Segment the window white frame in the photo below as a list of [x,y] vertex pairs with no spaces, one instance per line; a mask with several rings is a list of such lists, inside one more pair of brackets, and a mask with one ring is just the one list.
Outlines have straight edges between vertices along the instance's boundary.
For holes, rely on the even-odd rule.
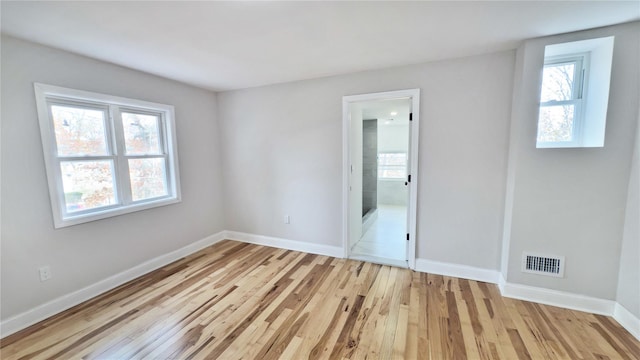
[[574,64],[573,85],[571,91],[571,98],[566,100],[559,101],[555,100],[540,102],[540,110],[545,107],[572,105],[574,109],[572,127],[571,140],[567,141],[543,141],[537,140],[537,147],[577,147],[582,146],[582,132],[584,128],[584,94],[586,94],[587,88],[589,65],[589,53],[581,53],[559,56],[555,56],[545,57],[544,68],[568,64]]
[[[565,148],[588,147],[604,147],[608,103],[614,47],[614,36],[608,36],[561,43],[549,44],[544,46],[543,59],[540,59],[542,67],[561,60],[569,61],[578,57],[582,57],[583,76],[579,78],[582,82],[579,89],[575,94],[580,96],[578,114],[574,114],[576,123],[573,129],[572,141],[548,142],[536,140],[536,148]],[[540,100],[542,88],[542,80],[538,84],[538,95]],[[538,102],[540,110],[546,104]],[[538,113],[537,122],[540,127],[540,118]],[[538,79],[543,80],[542,75]]]
[[[181,198],[175,125],[175,111],[174,106],[61,87],[34,82],[36,101],[53,217],[55,228],[59,228],[180,202]],[[107,155],[85,155],[63,156],[58,154],[54,127],[51,111],[51,105],[73,106],[101,110],[104,114]],[[67,211],[60,164],[64,161],[86,161],[90,160],[110,160],[113,164],[112,172],[115,203],[111,205],[72,212]],[[124,133],[121,118],[121,112],[127,112],[158,116],[160,154],[151,154],[128,155],[125,150]],[[164,158],[166,191],[168,195],[135,201],[132,200],[131,188],[129,176],[128,159]]]
[[[407,152],[397,151],[387,151],[378,153],[378,179],[387,181],[406,181],[407,175],[407,166],[408,156]],[[404,165],[397,165],[381,164],[381,157],[385,155],[404,155]],[[393,170],[396,169],[400,169],[404,171],[403,176],[397,177],[386,177],[380,175],[383,169]]]

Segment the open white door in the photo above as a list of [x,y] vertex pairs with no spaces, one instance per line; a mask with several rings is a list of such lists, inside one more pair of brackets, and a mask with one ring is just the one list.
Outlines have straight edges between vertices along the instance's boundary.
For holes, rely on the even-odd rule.
[[[416,240],[417,197],[418,143],[418,131],[419,89],[412,89],[379,93],[348,96],[343,97],[343,212],[343,242],[345,257],[403,267],[415,268]],[[404,121],[409,119],[408,134],[408,148],[406,158],[406,179],[398,178],[396,183],[401,187],[406,182],[406,195],[408,199],[406,206],[406,217],[402,216],[402,223],[406,222],[406,233],[403,224],[395,227],[401,231],[392,237],[394,244],[383,244],[389,246],[393,245],[396,255],[385,258],[384,252],[379,256],[362,256],[361,252],[352,253],[355,244],[362,239],[363,244],[368,237],[369,233],[363,234],[363,149],[363,122],[373,118],[365,114],[370,106],[381,103],[394,101],[402,103],[407,115]],[[380,153],[381,160],[384,154]]]
[[[405,185],[407,188],[407,203],[410,206],[407,206],[406,229],[407,229],[406,239],[409,243],[411,239],[411,235],[409,230],[411,226],[411,212],[412,210],[410,205],[411,201],[411,195],[413,191],[414,187],[412,184],[412,173],[411,160],[413,156],[412,151],[409,151],[407,155],[407,177],[405,181]],[[410,106],[409,123],[409,133],[408,135],[409,149],[411,149],[412,138],[411,136],[412,132],[413,114],[413,108],[414,107]],[[407,245],[406,250],[406,260],[409,268],[409,260],[410,256],[409,251],[409,245]]]

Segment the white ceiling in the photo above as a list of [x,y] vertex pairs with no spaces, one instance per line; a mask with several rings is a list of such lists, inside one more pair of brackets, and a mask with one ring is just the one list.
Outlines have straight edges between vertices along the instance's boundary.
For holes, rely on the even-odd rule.
[[[362,115],[364,120],[376,119],[381,120],[383,125],[405,125],[409,123],[409,116],[411,104],[411,100],[408,98],[403,98],[401,99],[380,100],[372,101],[366,101],[359,103],[362,107]],[[390,114],[395,113],[395,116]]]
[[640,1],[506,1],[344,2],[168,2],[153,1],[133,2],[1,2],[1,30],[7,34],[213,90],[227,90],[264,85],[491,52],[514,48],[524,39],[626,22],[640,19]]

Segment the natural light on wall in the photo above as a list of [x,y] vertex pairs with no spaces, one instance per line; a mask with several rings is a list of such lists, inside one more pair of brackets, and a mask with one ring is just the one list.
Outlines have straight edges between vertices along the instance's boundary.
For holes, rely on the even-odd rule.
[[607,37],[545,46],[544,61],[540,91],[540,102],[536,148],[583,147],[604,147],[605,130],[613,50],[614,37]]

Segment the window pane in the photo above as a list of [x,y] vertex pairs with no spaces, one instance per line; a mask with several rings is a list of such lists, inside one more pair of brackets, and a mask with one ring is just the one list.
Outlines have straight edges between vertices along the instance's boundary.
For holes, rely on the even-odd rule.
[[396,179],[404,179],[406,176],[406,169],[404,168],[379,168],[379,178]]
[[113,184],[113,162],[110,160],[102,161],[64,161],[60,163],[66,207],[67,212],[73,212],[102,207],[117,203],[116,202]]
[[383,178],[402,179],[406,177],[406,171],[407,153],[380,153],[378,156],[378,177]]
[[108,155],[105,128],[105,116],[104,111],[84,108],[59,105],[51,105],[51,111],[54,125],[57,147],[58,156],[106,155]]
[[164,196],[168,195],[166,179],[165,158],[146,158],[144,159],[129,159],[129,168],[131,185],[132,197],[133,201],[141,200]]
[[569,100],[573,99],[573,88],[575,69],[576,63],[565,63],[563,64],[549,65],[544,67],[543,74],[543,78],[541,90],[541,102]]
[[557,106],[541,106],[538,123],[538,129],[537,142],[564,142],[573,140],[574,109],[575,105],[561,105]]
[[380,153],[378,158],[379,160],[379,165],[392,165],[405,166],[406,164],[406,153]]
[[157,154],[162,154],[160,143],[159,117],[154,115],[148,115],[122,112],[122,119],[124,131],[126,153],[129,155]]

